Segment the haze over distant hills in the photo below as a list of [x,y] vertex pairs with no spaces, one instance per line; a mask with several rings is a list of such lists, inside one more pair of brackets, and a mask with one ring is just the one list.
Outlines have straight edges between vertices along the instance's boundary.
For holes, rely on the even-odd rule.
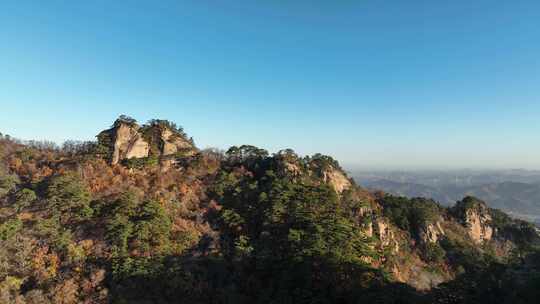
[[516,217],[532,220],[539,224],[540,220],[540,171],[516,169],[509,170],[469,170],[429,171],[353,171],[352,175],[359,184],[373,190],[381,190],[398,195],[410,197],[430,197],[445,205],[451,205],[464,196],[471,195],[478,197],[488,202],[491,207],[500,209]]

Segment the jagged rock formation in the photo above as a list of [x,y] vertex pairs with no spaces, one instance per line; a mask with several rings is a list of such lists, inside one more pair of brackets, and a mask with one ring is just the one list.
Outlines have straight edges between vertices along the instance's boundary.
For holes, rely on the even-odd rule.
[[160,140],[162,143],[161,155],[169,155],[174,154],[182,150],[191,150],[194,148],[193,144],[178,134],[174,132],[170,129],[166,127],[161,128]]
[[116,164],[121,160],[135,157],[138,158],[147,157],[149,152],[149,144],[143,139],[141,134],[137,131],[141,128],[135,124],[128,124],[120,121],[111,129],[104,132],[112,133],[113,143],[113,150],[111,162],[112,164]]
[[302,166],[302,163],[299,156],[291,149],[286,149],[277,152],[274,157],[276,160],[277,172],[282,175],[285,176],[285,175],[290,176],[293,178],[299,178],[305,170]]
[[429,223],[423,227],[420,228],[419,236],[420,240],[424,243],[436,243],[445,233],[442,227],[441,226],[441,222],[439,221],[434,222],[436,223]]
[[116,164],[125,159],[138,158],[143,158],[151,156],[155,156],[159,157],[173,155],[177,153],[182,153],[185,155],[191,155],[197,150],[191,140],[187,138],[183,131],[167,121],[161,120],[153,120],[144,126],[139,126],[133,118],[122,116],[116,120],[111,128],[100,133],[97,137],[99,142],[109,150],[111,164]]
[[312,158],[307,160],[308,164],[306,169],[302,164],[299,157],[291,150],[288,149],[277,152],[275,156],[278,166],[278,173],[291,176],[294,178],[298,178],[304,172],[311,176],[321,180],[325,183],[329,185],[339,194],[352,187],[353,183],[337,162],[329,157],[318,154]]
[[469,210],[466,215],[466,221],[469,228],[468,232],[470,237],[476,242],[481,243],[487,241],[491,239],[493,233],[493,229],[489,225],[491,218],[489,214],[486,214]]
[[333,168],[329,170],[325,170],[323,173],[323,180],[327,183],[331,185],[336,191],[336,192],[341,193],[345,190],[349,189],[351,187],[352,183],[342,171],[335,168]]
[[391,226],[384,218],[377,218],[375,221],[375,225],[377,234],[380,241],[381,248],[390,248],[391,252],[395,254],[399,252],[399,243]]
[[473,241],[479,244],[483,243],[492,239],[493,233],[494,231],[491,225],[492,219],[489,209],[485,203],[473,197],[465,197],[462,201],[458,202],[454,208],[454,212],[458,217],[459,220],[466,226],[468,234]]

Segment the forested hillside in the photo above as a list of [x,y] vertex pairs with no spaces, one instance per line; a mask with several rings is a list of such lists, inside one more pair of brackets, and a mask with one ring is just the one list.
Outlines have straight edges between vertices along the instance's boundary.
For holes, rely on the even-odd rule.
[[[386,174],[389,179],[378,176],[373,173],[367,178],[356,175],[355,180],[361,185],[372,190],[381,190],[396,195],[411,197],[430,197],[435,199],[443,205],[451,205],[464,196],[474,196],[487,201],[490,207],[500,209],[517,218],[525,219],[532,222],[540,223],[540,185],[536,171],[528,171],[511,170],[500,172],[494,171],[492,179],[482,176],[467,176],[458,182],[438,177],[438,172],[427,175],[435,182],[431,182],[420,173],[413,172],[395,176],[391,174]],[[482,173],[488,176],[490,171]],[[443,172],[449,176],[451,172]]]
[[247,145],[232,147],[225,152],[210,149],[200,150],[181,128],[165,120],[153,120],[140,126],[131,118],[122,115],[111,128],[98,134],[97,142],[69,142],[60,147],[49,143],[21,142],[4,135],[0,139],[0,303],[363,303],[535,303],[540,296],[540,255],[537,251],[540,239],[534,226],[524,221],[515,220],[473,197],[466,197],[451,207],[444,207],[429,198],[408,198],[369,192],[356,185],[333,158],[319,154],[302,157],[288,149],[270,155],[266,150]]

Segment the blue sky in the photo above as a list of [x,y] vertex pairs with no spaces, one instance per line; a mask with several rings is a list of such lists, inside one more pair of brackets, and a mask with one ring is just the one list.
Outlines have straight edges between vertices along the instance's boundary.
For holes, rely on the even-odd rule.
[[66,139],[90,139],[123,112],[143,122],[151,118],[169,119],[183,126],[200,147],[226,148],[232,145],[249,143],[274,151],[289,147],[304,155],[319,152],[331,155],[350,168],[540,168],[540,1],[369,1],[270,1],[45,1],[0,1],[0,131],[24,139],[49,139],[60,142]]

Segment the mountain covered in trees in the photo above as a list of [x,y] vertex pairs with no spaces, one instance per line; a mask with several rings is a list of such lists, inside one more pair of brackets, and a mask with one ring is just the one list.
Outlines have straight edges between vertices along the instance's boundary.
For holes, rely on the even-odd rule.
[[0,303],[535,303],[540,296],[540,238],[533,224],[512,218],[471,195],[447,208],[428,198],[408,198],[368,191],[356,185],[333,158],[318,154],[303,157],[288,149],[271,154],[252,145],[234,146],[224,152],[213,149],[198,149],[181,127],[164,120],[153,120],[141,126],[131,117],[121,116],[109,130],[102,131],[93,142],[67,142],[61,147],[41,142],[23,142],[2,134],[0,138]]
[[381,190],[396,195],[411,197],[430,197],[445,205],[450,206],[465,196],[475,196],[489,203],[490,207],[500,209],[514,217],[525,219],[533,222],[540,223],[540,172],[531,170],[460,170],[438,171],[356,171],[352,173],[355,181],[371,190]]

